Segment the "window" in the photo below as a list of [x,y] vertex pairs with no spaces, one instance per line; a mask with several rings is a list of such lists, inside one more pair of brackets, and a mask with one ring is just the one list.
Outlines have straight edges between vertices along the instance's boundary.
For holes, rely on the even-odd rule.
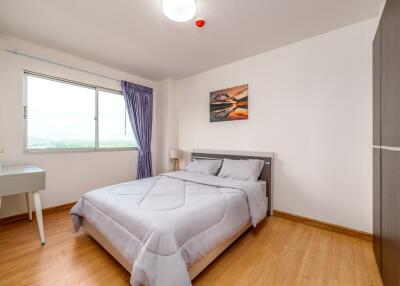
[[107,149],[111,150],[133,148],[137,146],[126,110],[123,96],[120,92],[107,90],[92,86],[25,72],[26,104],[25,108],[26,130],[26,151],[40,151],[85,150],[89,151],[101,149]]
[[126,110],[124,98],[120,95],[118,96],[114,93],[106,91],[98,91],[99,128],[98,129],[99,147],[102,148],[129,147],[134,147],[133,143],[135,142],[133,132],[130,123],[128,115]]

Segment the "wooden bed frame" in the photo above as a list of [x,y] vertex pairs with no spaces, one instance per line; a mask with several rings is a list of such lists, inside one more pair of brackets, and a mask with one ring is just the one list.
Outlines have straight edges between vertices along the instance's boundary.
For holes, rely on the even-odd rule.
[[[259,179],[262,181],[266,181],[266,193],[268,204],[268,216],[272,215],[272,192],[271,185],[273,153],[247,152],[227,151],[205,150],[195,150],[192,154],[192,159],[221,159],[225,158],[234,159],[257,159],[265,161],[265,164]],[[192,265],[188,270],[192,280],[199,274],[247,230],[251,227],[250,220],[237,234],[223,242]],[[111,244],[96,228],[83,218],[82,226],[87,233],[92,237],[108,252],[130,273],[134,266],[122,256]]]

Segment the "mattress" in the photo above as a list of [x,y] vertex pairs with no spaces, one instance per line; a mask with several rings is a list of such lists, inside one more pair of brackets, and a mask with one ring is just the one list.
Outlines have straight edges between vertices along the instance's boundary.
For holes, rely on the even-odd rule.
[[266,208],[262,185],[256,182],[247,182],[185,172],[166,173],[158,177],[124,183],[99,189],[85,194],[71,211],[76,229],[80,228],[82,216],[105,237],[124,259],[133,265],[131,276],[131,284],[151,286],[166,285],[182,286],[191,285],[188,269],[201,258],[227,239],[234,236],[240,231],[251,221],[254,226],[266,216]]

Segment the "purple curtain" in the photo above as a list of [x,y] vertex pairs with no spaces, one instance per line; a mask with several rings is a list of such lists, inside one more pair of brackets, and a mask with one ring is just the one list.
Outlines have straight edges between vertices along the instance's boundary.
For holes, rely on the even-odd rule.
[[139,154],[137,177],[139,179],[150,177],[152,176],[151,142],[152,130],[153,97],[153,92],[152,88],[147,87],[124,81],[121,82],[121,83],[127,109],[132,126],[132,128],[138,144]]

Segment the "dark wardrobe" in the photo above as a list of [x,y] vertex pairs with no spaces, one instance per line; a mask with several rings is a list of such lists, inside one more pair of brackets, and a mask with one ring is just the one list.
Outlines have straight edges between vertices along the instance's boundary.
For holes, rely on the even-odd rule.
[[373,138],[373,218],[374,250],[379,269],[385,286],[400,286],[400,0],[388,0],[385,7],[378,30],[375,37],[373,47]]

